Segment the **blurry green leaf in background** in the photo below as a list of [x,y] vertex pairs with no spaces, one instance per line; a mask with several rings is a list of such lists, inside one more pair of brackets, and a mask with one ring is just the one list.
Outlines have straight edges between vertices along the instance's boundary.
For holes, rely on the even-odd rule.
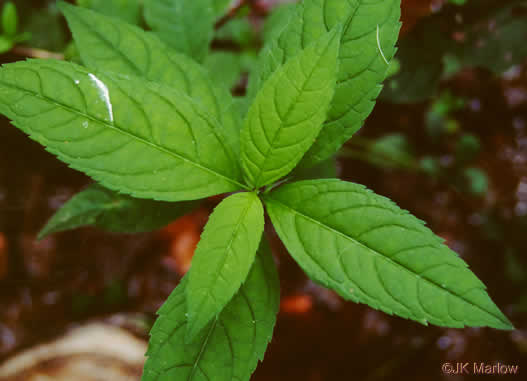
[[527,10],[527,0],[496,1],[482,0],[457,1],[450,0],[457,5],[447,6],[443,11],[423,19],[410,33],[400,40],[397,57],[401,62],[401,71],[387,83],[381,96],[383,100],[398,103],[411,103],[423,101],[435,94],[441,79],[446,76],[450,77],[463,68],[481,67],[499,75],[527,58],[527,45],[524,38],[527,34],[527,23],[524,15]]

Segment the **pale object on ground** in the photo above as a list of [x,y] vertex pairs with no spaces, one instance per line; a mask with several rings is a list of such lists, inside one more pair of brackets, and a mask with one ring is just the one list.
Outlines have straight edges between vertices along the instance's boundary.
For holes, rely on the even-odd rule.
[[123,329],[105,324],[95,323],[74,329],[64,336],[50,343],[37,346],[14,356],[5,363],[0,365],[0,381],[136,381],[140,380],[146,348],[146,342],[136,338]]

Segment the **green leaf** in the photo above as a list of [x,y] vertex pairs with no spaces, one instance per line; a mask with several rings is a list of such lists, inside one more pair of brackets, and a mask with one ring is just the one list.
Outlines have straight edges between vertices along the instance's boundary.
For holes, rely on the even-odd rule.
[[[21,27],[30,37],[26,45],[36,48],[52,51],[64,51],[70,38],[64,25],[62,16],[58,10],[56,2],[49,2],[46,7],[41,9],[37,12],[33,11],[34,4],[29,0],[17,0],[18,9],[21,14]],[[18,5],[19,1],[23,4]],[[24,15],[29,9],[29,12]]]
[[212,2],[216,17],[220,17],[224,15],[228,10],[230,6],[233,1],[231,0],[216,0]]
[[136,27],[112,18],[101,15],[89,10],[72,6],[66,3],[60,3],[59,7],[66,17],[81,55],[83,61],[86,66],[97,71],[105,71],[138,76],[173,87],[178,90],[201,102],[203,106],[210,115],[218,120],[223,128],[231,148],[237,153],[239,149],[239,134],[241,122],[236,114],[231,111],[233,100],[227,88],[219,85],[213,86],[213,80],[201,66],[191,59],[170,49],[155,36]]
[[198,333],[219,313],[237,292],[249,273],[252,264],[263,232],[264,222],[263,206],[256,194],[247,192],[233,195],[221,202],[212,214],[205,228],[193,258],[189,276],[189,284],[186,292],[189,323],[187,329],[187,342],[195,338]]
[[312,144],[322,128],[330,102],[334,92],[337,69],[337,60],[341,27],[336,27],[332,32],[326,33],[317,41],[305,49],[302,53],[290,60],[273,74],[259,92],[249,110],[241,135],[242,164],[247,182],[250,186],[257,188],[271,183],[287,174],[295,167]]
[[200,203],[194,202],[171,203],[148,200],[136,199],[107,189],[97,184],[93,184],[85,190],[77,194],[62,206],[51,218],[39,234],[38,238],[41,239],[50,234],[85,226],[96,226],[111,232],[128,233],[146,232],[161,228],[190,211]]
[[175,49],[192,57],[198,61],[202,61],[208,53],[210,42],[212,41],[216,16],[213,0],[194,0],[190,1],[182,0],[146,0],[144,7],[144,15],[147,23],[160,38]]
[[405,135],[398,133],[392,133],[379,138],[372,144],[368,148],[371,154],[370,161],[373,164],[382,168],[414,168],[416,160],[413,152],[413,148]]
[[14,44],[12,40],[9,39],[4,36],[0,35],[0,54],[3,53],[8,52],[12,48]]
[[433,177],[436,177],[440,175],[442,169],[441,166],[440,162],[437,158],[429,156],[425,156],[420,160],[418,168],[424,172],[425,173]]
[[219,29],[216,32],[215,38],[221,40],[228,40],[231,42],[240,46],[242,50],[249,50],[259,43],[256,39],[254,28],[249,19],[245,17],[241,19],[239,15],[238,18],[233,19],[226,23]]
[[477,155],[481,152],[481,144],[480,139],[476,136],[472,134],[467,133],[462,135],[456,143],[455,152],[455,157],[457,162],[462,165],[470,161],[475,159]]
[[217,318],[209,324],[200,336],[190,344],[186,344],[184,340],[187,324],[185,291],[188,276],[184,278],[159,311],[159,316],[151,332],[151,337],[142,381],[169,381],[176,380],[199,381],[248,381],[259,360],[262,360],[268,343],[271,340],[279,305],[279,284],[276,269],[267,246],[263,241],[246,282]]
[[128,23],[135,24],[139,24],[141,19],[140,18],[141,14],[140,9],[140,0],[77,0],[77,3],[82,6],[93,10],[107,16],[118,18]]
[[463,179],[465,183],[465,187],[468,192],[475,196],[484,196],[488,192],[489,184],[489,180],[487,175],[482,169],[476,168],[467,168],[462,172]]
[[223,51],[216,51],[208,55],[204,62],[204,65],[208,70],[212,79],[217,85],[229,88],[234,87],[240,79],[244,68],[242,65],[242,55]]
[[316,141],[304,158],[302,165],[309,166],[328,158],[336,152],[361,126],[372,110],[388,70],[388,64],[395,52],[395,46],[400,26],[400,0],[369,1],[315,0],[306,0],[297,5],[296,14],[291,17],[288,26],[284,29],[279,38],[272,41],[262,52],[260,60],[260,71],[252,81],[249,92],[254,95],[264,82],[280,65],[296,55],[305,47],[338,24],[344,25],[341,40],[339,73],[334,97],[325,125]]
[[502,329],[511,329],[512,325],[489,298],[482,283],[467,267],[466,263],[453,252],[420,221],[384,197],[379,196],[359,185],[338,180],[319,180],[299,182],[284,186],[268,195],[265,203],[274,226],[291,254],[312,279],[335,290],[345,298],[364,303],[388,313],[419,321],[425,325],[428,321],[436,325],[453,327],[474,326],[486,326]]
[[394,76],[398,74],[401,70],[401,65],[398,59],[397,58],[393,58],[390,62],[390,64],[388,70],[386,74],[386,78],[389,78]]
[[241,175],[234,155],[229,148],[217,122],[206,114],[200,105],[176,90],[137,78],[110,74],[94,74],[75,64],[50,60],[33,60],[5,65],[0,70],[0,112],[14,121],[14,125],[24,131],[73,168],[84,172],[106,187],[141,198],[151,198],[164,201],[192,200],[245,188],[239,181]]
[[282,32],[287,26],[291,17],[295,14],[296,4],[292,3],[287,3],[285,4],[281,4],[273,8],[271,14],[266,20],[262,30],[263,38],[266,43],[269,43],[273,40],[279,37]]
[[8,37],[15,37],[17,33],[18,22],[18,18],[16,6],[12,2],[8,1],[4,5],[2,9],[2,13],[1,17],[2,23],[2,27],[4,34]]

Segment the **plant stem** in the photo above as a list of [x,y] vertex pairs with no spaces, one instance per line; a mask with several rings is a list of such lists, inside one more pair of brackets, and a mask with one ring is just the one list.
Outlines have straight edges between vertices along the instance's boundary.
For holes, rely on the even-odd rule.
[[10,51],[14,54],[21,56],[34,58],[49,59],[53,59],[64,60],[64,55],[62,54],[34,48],[22,46],[16,46]]
[[247,4],[247,0],[238,0],[236,4],[220,19],[216,22],[215,27],[215,29],[219,29],[229,21],[235,17],[237,13],[241,8]]

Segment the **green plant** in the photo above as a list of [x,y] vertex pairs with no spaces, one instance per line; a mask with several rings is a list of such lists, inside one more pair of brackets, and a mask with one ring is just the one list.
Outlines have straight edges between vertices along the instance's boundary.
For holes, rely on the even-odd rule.
[[16,6],[11,2],[6,2],[3,6],[0,16],[0,33],[0,54],[8,51],[17,43],[28,39],[29,35],[26,33],[19,34],[18,29],[18,16]]
[[[120,20],[60,2],[84,66],[65,61],[32,60],[4,65],[0,72],[0,110],[12,123],[73,168],[84,172],[99,182],[73,198],[50,221],[41,234],[92,224],[115,231],[139,231],[157,228],[187,211],[198,199],[228,193],[209,218],[189,271],[161,309],[152,331],[143,380],[248,380],[271,339],[279,301],[278,277],[266,241],[262,239],[265,208],[276,231],[293,257],[313,280],[335,291],[345,299],[367,304],[382,311],[427,324],[453,327],[480,326],[512,330],[512,325],[489,298],[481,281],[468,269],[466,264],[418,219],[360,185],[335,179],[299,180],[324,171],[332,156],[360,127],[372,109],[388,71],[400,25],[400,0],[361,2],[333,0],[307,0],[285,11],[257,61],[246,98],[234,99],[221,81],[214,81],[197,60],[205,62],[216,20],[224,13],[228,2],[196,2],[207,9],[203,12],[179,0],[146,0],[144,17],[154,34]],[[199,13],[200,19],[191,31],[174,26],[177,20],[187,23]],[[171,50],[162,40],[173,43],[173,47],[193,57]],[[182,33],[176,43],[172,33]]]

